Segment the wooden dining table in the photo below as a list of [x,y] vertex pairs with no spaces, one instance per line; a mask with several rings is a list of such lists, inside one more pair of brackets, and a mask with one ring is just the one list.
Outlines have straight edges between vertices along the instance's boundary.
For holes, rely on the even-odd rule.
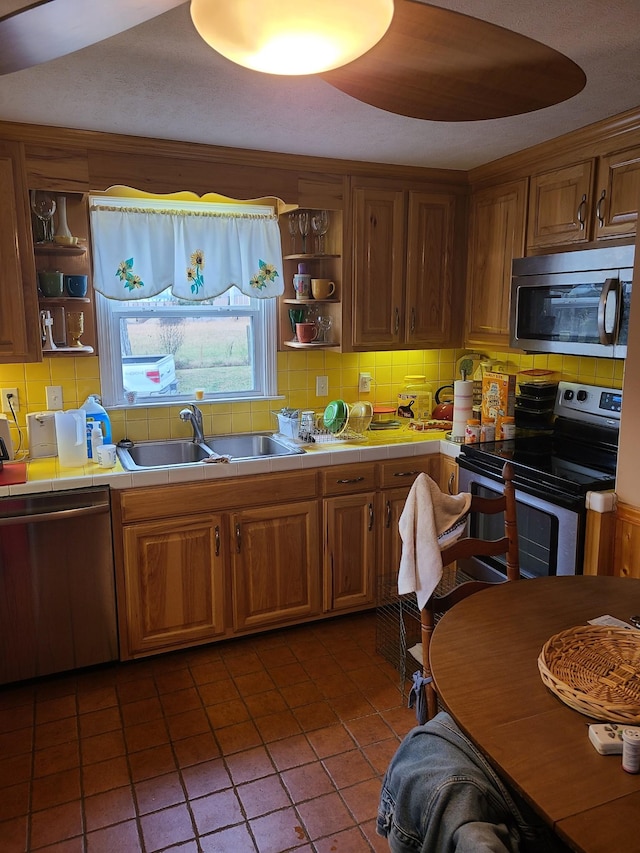
[[640,776],[622,771],[620,755],[600,755],[588,739],[588,723],[597,722],[569,707],[542,683],[537,660],[543,645],[552,635],[606,614],[628,622],[631,616],[640,614],[640,579],[587,576],[533,578],[504,583],[470,596],[444,615],[435,628],[430,647],[430,660],[437,691],[443,705],[507,783],[513,787],[572,850],[590,853],[640,853]]

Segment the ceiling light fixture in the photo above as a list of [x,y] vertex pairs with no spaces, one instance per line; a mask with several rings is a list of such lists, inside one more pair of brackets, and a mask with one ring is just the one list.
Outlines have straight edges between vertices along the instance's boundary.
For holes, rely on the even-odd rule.
[[281,75],[302,75],[315,74],[343,66],[364,54],[380,40],[389,28],[394,12],[393,0],[325,0],[306,2],[301,0],[197,0],[191,0],[191,16],[197,32],[212,48],[235,63],[260,72]]

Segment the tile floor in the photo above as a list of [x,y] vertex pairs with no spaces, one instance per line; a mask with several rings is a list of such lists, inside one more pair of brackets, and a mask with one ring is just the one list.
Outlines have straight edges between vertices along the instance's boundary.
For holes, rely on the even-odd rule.
[[401,697],[398,674],[375,650],[375,613],[349,616],[78,674],[58,676],[32,684],[0,689],[0,848],[2,852],[47,851],[59,853],[131,853],[169,850],[184,853],[330,853],[388,851],[387,843],[374,834],[381,777],[400,739],[416,722]]

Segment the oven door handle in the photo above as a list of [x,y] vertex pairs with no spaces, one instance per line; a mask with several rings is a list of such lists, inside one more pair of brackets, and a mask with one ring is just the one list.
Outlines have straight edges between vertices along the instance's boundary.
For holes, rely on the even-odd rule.
[[[605,280],[599,301],[597,320],[600,343],[604,345],[610,345],[615,343],[620,319],[620,287],[619,280],[614,278],[609,278]],[[613,299],[613,313],[610,307],[612,297]]]

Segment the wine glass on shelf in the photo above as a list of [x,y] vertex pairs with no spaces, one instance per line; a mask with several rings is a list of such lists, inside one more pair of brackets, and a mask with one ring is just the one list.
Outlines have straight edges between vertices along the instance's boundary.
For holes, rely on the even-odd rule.
[[290,212],[288,218],[288,224],[289,232],[291,239],[291,254],[296,254],[296,237],[298,233],[299,229],[298,224],[298,216],[297,212]]
[[327,210],[321,210],[314,213],[311,218],[311,228],[316,238],[317,254],[325,254],[325,246],[324,239],[329,227],[329,215]]
[[316,320],[316,324],[318,328],[318,334],[317,341],[320,343],[328,343],[327,334],[332,325],[332,317],[325,315],[319,315]]
[[56,210],[56,201],[50,194],[42,191],[35,190],[31,190],[30,197],[31,208],[33,212],[42,224],[43,239],[38,242],[53,242],[53,216]]
[[302,237],[302,253],[305,254],[307,253],[306,243],[309,232],[309,223],[310,225],[309,214],[307,211],[301,211],[298,215],[298,225],[300,233]]

